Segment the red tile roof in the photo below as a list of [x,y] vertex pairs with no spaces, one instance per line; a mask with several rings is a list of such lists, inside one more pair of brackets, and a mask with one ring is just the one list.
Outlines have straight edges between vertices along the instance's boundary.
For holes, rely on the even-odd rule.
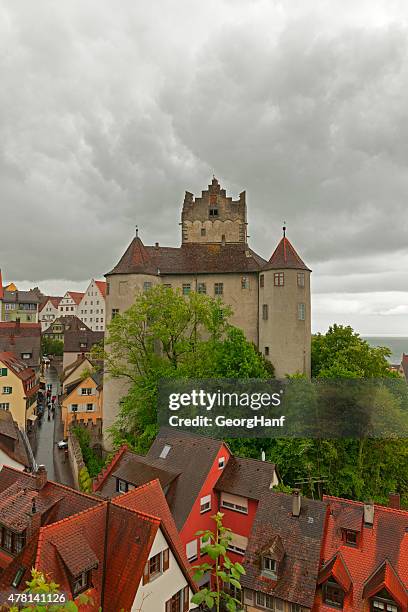
[[84,292],[77,292],[69,291],[68,293],[69,295],[77,305],[81,302],[82,299],[85,294]]
[[2,331],[7,332],[14,331],[20,335],[33,335],[33,331],[38,332],[38,335],[41,335],[41,323],[22,323],[18,324],[18,322],[14,321],[8,322],[0,322],[0,334]]
[[157,479],[148,483],[126,493],[114,498],[111,503],[131,510],[145,512],[160,519],[161,524],[174,547],[174,552],[184,574],[192,589],[195,590],[196,586],[193,577],[189,564],[172,515],[161,486],[160,481]]
[[[374,523],[371,527],[364,524],[364,503],[325,496],[324,500],[329,506],[329,510],[322,550],[323,575],[334,559],[341,555],[342,561],[351,579],[350,595],[345,599],[344,610],[348,612],[363,610],[366,597],[370,597],[385,587],[404,610],[408,610],[408,512],[378,505],[374,505]],[[356,547],[347,545],[343,537],[343,529],[351,529],[359,533]],[[321,603],[319,594],[317,595],[316,610],[324,610],[327,608]],[[339,576],[334,567],[335,574]]]
[[265,270],[274,269],[292,269],[309,270],[309,269],[297,253],[290,241],[284,235],[269,260],[264,267]]
[[32,368],[28,367],[26,363],[22,360],[16,358],[14,354],[10,352],[0,352],[0,361],[7,367],[19,378],[24,382],[29,380],[35,378],[35,372]]
[[57,310],[59,304],[62,299],[62,297],[52,296],[45,296],[42,300],[39,307],[39,312],[41,312],[48,303],[49,301]]
[[103,297],[106,297],[106,289],[107,285],[106,281],[102,281],[96,280],[95,283]]

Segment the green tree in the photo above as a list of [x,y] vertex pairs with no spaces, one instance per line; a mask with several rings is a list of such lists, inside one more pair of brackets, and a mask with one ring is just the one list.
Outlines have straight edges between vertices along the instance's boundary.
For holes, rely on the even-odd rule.
[[48,355],[63,356],[63,342],[57,339],[49,338],[43,335],[41,339],[41,351],[42,355]]
[[195,580],[198,581],[210,570],[212,576],[214,587],[201,589],[198,593],[193,596],[192,602],[199,605],[204,603],[211,611],[215,605],[215,611],[227,610],[229,612],[235,612],[241,608],[240,601],[230,594],[230,587],[241,590],[240,578],[246,573],[243,567],[240,563],[233,563],[229,558],[227,552],[228,545],[231,540],[231,530],[223,526],[223,514],[219,512],[211,518],[215,521],[216,527],[214,533],[210,530],[200,531],[195,534],[200,538],[204,544],[202,548],[203,552],[208,555],[214,564],[206,563],[194,567],[195,571]]
[[103,358],[105,371],[112,377],[128,379],[131,383],[128,393],[121,401],[120,414],[111,432],[115,446],[125,442],[139,452],[147,451],[157,431],[157,396],[159,384],[162,379],[181,378],[220,378],[225,377],[270,378],[274,371],[254,345],[246,340],[243,332],[230,324],[231,309],[220,300],[194,292],[184,297],[181,292],[160,286],[156,286],[137,297],[134,304],[125,312],[115,317],[108,326],[104,348],[99,347],[92,352],[95,359]]

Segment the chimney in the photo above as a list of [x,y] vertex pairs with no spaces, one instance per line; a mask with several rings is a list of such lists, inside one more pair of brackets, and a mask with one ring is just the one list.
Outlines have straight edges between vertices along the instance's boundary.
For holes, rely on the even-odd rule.
[[155,248],[158,249],[159,247],[159,242],[155,242]]
[[36,505],[36,493],[34,493],[35,497],[33,497],[32,502],[32,506],[31,511],[29,515],[29,523],[27,529],[27,536],[26,541],[29,542],[32,538],[39,530],[41,526],[41,513],[37,510]]
[[299,517],[301,512],[301,493],[299,489],[295,489],[293,490],[292,499],[292,515],[295,517]]
[[398,493],[392,492],[390,493],[389,494],[389,506],[390,508],[399,510],[401,508],[400,501],[400,494]]
[[35,474],[36,484],[36,490],[40,490],[46,485],[47,481],[47,473],[46,469],[44,465],[39,465],[37,470]]
[[371,501],[364,504],[364,524],[367,526],[373,526],[374,522],[374,505]]

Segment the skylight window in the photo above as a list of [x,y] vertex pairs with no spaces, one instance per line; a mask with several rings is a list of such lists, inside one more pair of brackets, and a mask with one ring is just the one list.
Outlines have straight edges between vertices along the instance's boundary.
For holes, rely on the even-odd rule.
[[163,448],[161,453],[160,454],[160,458],[161,458],[165,459],[168,455],[171,449],[171,446],[166,444]]

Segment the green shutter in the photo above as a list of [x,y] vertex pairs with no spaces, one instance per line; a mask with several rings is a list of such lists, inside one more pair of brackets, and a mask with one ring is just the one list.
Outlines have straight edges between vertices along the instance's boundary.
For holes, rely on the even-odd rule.
[[7,376],[8,373],[7,368],[0,368],[0,376]]

